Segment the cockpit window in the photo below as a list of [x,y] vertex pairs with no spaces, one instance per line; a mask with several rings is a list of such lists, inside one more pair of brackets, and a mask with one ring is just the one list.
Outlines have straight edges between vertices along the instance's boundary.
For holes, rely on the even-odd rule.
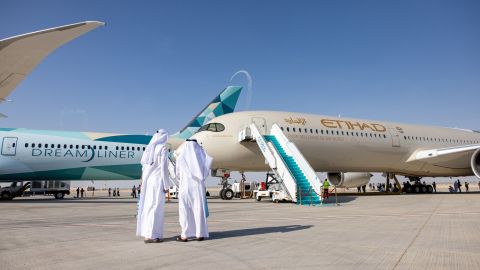
[[201,127],[198,131],[199,132],[203,131],[220,132],[225,130],[225,126],[223,124],[217,123],[210,123]]

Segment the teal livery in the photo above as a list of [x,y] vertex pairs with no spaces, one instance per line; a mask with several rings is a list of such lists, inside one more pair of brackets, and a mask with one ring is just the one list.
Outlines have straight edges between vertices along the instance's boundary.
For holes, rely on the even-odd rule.
[[[34,130],[19,128],[0,128],[1,150],[0,155],[0,181],[64,180],[132,180],[141,178],[141,172],[140,159],[152,136],[147,135],[113,134],[107,133],[56,131]],[[242,88],[237,86],[230,86],[226,88],[180,131],[170,137],[169,146],[174,149],[196,132],[207,122],[216,117],[233,112],[238,100]]]

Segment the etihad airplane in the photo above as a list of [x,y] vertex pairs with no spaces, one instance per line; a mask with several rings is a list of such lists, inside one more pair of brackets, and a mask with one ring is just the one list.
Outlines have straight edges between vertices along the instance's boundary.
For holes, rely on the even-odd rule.
[[[405,176],[417,181],[422,177],[476,176],[480,178],[480,132],[472,130],[415,125],[369,120],[356,119],[289,112],[261,111],[244,111],[221,116],[213,119],[199,130],[192,138],[197,140],[213,158],[212,168],[235,171],[265,171],[270,169],[262,152],[266,149],[265,145],[271,142],[275,145],[269,148],[279,153],[286,165],[292,173],[301,166],[291,165],[291,156],[297,155],[300,160],[303,156],[315,172],[326,172],[330,182],[338,186],[355,187],[367,184],[371,177],[370,172],[378,172]],[[258,133],[264,136],[257,137],[257,143],[252,142],[251,137],[252,129],[258,129]],[[271,136],[275,130],[275,126],[278,131],[274,134],[280,143]],[[305,175],[309,168],[305,165],[302,170]],[[295,149],[287,145],[291,142],[295,144]],[[264,142],[257,145],[259,139]],[[285,143],[280,142],[282,136]],[[296,153],[296,149],[302,154]]]
[[[152,136],[145,135],[117,134],[106,133],[35,130],[20,128],[0,128],[1,149],[0,154],[0,182],[47,180],[128,180],[139,179],[141,175],[140,158]],[[35,32],[0,40],[0,100],[5,101],[7,97],[24,78],[47,56],[57,48],[71,40],[104,24],[90,21]],[[242,88],[237,86],[228,86],[217,96],[181,130],[169,137],[168,146],[174,149],[193,134],[208,121],[215,117],[233,112],[237,103]]]

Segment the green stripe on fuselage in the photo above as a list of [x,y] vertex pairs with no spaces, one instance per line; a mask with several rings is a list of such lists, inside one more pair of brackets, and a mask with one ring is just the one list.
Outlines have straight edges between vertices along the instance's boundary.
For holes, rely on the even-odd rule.
[[143,144],[147,145],[150,141],[152,137],[153,136],[145,135],[118,135],[116,136],[112,136],[100,138],[95,140],[96,141],[116,142],[125,143]]
[[84,178],[84,172],[88,167],[54,170],[31,172],[27,173],[7,174],[0,175],[0,180],[9,181],[13,181],[58,180],[131,180],[140,179],[141,175],[141,164],[126,164],[124,165],[96,166],[91,167],[91,168],[104,171],[102,174],[101,179]]

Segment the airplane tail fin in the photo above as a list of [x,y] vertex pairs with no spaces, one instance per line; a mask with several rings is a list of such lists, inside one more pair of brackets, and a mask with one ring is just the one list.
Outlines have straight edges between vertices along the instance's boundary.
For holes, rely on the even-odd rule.
[[228,86],[217,96],[198,114],[183,128],[171,136],[180,139],[186,140],[191,137],[195,133],[205,124],[212,119],[219,116],[233,112],[237,104],[238,99],[242,89],[242,87],[238,86]]

